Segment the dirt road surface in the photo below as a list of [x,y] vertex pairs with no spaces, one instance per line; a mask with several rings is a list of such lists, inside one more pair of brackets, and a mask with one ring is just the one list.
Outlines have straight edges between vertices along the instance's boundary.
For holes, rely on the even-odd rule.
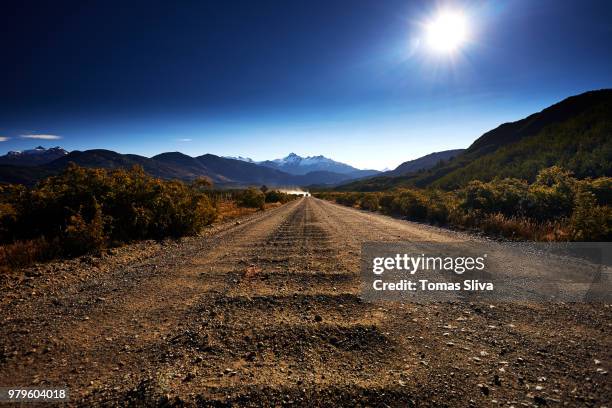
[[[306,198],[211,229],[204,236],[173,243],[128,247],[106,256],[53,263],[28,270],[20,284],[5,283],[0,308],[0,386],[69,386],[71,405],[114,405],[299,406],[608,406],[612,403],[612,385],[608,374],[612,364],[611,307],[605,304],[488,303],[450,302],[423,304],[392,302],[369,303],[361,299],[359,265],[361,244],[366,241],[450,241],[467,239],[461,234],[350,209],[313,198]],[[480,239],[467,237],[478,245]]]

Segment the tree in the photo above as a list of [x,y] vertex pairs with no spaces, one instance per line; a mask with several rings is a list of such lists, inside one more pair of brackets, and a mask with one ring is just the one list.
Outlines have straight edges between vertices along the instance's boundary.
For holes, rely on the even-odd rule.
[[192,181],[191,186],[194,190],[199,191],[207,190],[211,188],[212,188],[213,184],[212,180],[207,177],[199,177]]

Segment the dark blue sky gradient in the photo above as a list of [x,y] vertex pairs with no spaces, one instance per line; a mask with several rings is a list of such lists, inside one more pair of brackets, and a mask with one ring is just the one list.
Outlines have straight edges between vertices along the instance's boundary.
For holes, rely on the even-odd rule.
[[[206,153],[250,156],[256,159],[281,157],[292,151],[303,155],[322,154],[362,167],[386,168],[430,152],[467,146],[479,135],[502,122],[515,120],[575,93],[612,86],[612,3],[608,1],[542,0],[436,2],[430,1],[278,1],[158,2],[4,2],[0,18],[3,29],[0,44],[2,52],[0,114],[0,151],[32,147],[40,141],[20,137],[25,134],[54,134],[62,140],[40,140],[44,146],[60,145],[70,149],[107,148],[122,152],[147,155],[176,150],[195,155]],[[423,23],[440,8],[464,9],[472,25],[471,41],[452,57],[433,55],[420,44]]]

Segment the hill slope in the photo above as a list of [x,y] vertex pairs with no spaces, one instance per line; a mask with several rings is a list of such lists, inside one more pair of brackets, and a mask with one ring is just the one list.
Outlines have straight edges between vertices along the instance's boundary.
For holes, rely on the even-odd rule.
[[519,121],[504,124],[482,135],[464,152],[446,163],[438,164],[429,170],[396,177],[380,177],[354,182],[341,186],[340,190],[372,191],[404,186],[426,187],[430,186],[451,189],[459,187],[474,179],[487,181],[497,177],[514,177],[532,181],[540,169],[554,165],[559,165],[574,172],[577,177],[612,176],[612,90],[598,90],[571,97]]
[[94,149],[85,151],[74,151],[54,161],[43,166],[39,166],[40,168],[57,173],[64,169],[71,162],[83,167],[94,168],[105,168],[109,169],[124,168],[129,168],[136,165],[142,166],[145,171],[153,176],[167,179],[178,178],[183,178],[183,173],[165,164],[146,157],[132,154],[121,154],[113,151],[101,149]]
[[590,108],[561,122],[548,125],[535,134],[521,139],[517,142],[504,145],[498,148],[493,152],[473,159],[464,165],[438,178],[431,184],[445,188],[454,188],[464,184],[473,179],[488,181],[496,177],[512,177],[533,181],[538,171],[544,168],[556,165],[572,171],[579,178],[606,176],[612,176],[612,99]]
[[167,152],[152,157],[151,159],[163,164],[173,169],[181,174],[180,179],[187,180],[191,180],[200,177],[207,177],[216,183],[221,183],[231,181],[226,177],[216,173],[205,166],[202,162],[197,159],[179,152]]
[[381,176],[399,176],[415,172],[432,168],[441,161],[446,161],[461,154],[466,149],[456,149],[452,150],[448,150],[429,154],[411,161],[407,161],[399,165],[396,169],[382,173]]

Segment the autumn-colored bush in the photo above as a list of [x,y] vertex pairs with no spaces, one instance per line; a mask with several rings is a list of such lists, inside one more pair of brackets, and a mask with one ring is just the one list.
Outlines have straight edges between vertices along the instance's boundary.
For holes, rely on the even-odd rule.
[[426,220],[431,223],[439,225],[445,225],[449,223],[452,216],[457,211],[458,205],[456,196],[454,194],[435,190],[427,192],[427,203],[426,205],[427,209]]
[[601,178],[589,179],[581,180],[578,187],[590,192],[594,195],[597,205],[609,205],[609,203],[612,203],[612,177],[599,177]]
[[260,190],[253,188],[249,188],[244,191],[238,196],[238,204],[243,207],[264,209],[265,203],[265,194]]
[[359,193],[347,193],[343,194],[340,194],[335,197],[335,201],[340,204],[348,206],[353,207],[359,202],[361,194]]
[[[0,244],[18,246],[18,242],[36,242],[39,247],[44,247],[44,243],[55,242],[62,255],[71,256],[100,251],[103,247],[141,239],[175,237],[194,234],[215,219],[216,210],[206,193],[202,190],[203,184],[199,182],[190,185],[177,181],[165,181],[148,176],[141,168],[122,170],[86,169],[71,164],[62,174],[44,180],[31,189],[20,186],[4,186],[0,192]],[[30,244],[28,251],[32,254],[34,244]]]
[[486,183],[476,180],[470,182],[461,193],[462,198],[461,207],[467,211],[473,210],[477,210],[487,213],[501,213],[508,216],[517,215],[523,215],[526,211],[529,204],[529,185],[525,181],[514,179],[504,179],[502,180],[495,180]]
[[286,203],[296,198],[298,196],[289,194],[276,190],[266,190],[265,195],[265,203]]
[[34,240],[18,241],[8,244],[0,245],[0,272],[22,268],[35,262],[39,262],[53,259],[62,255],[63,251],[57,239],[50,242],[42,237]]
[[586,241],[609,241],[612,237],[612,209],[609,205],[612,195],[612,178],[606,177],[578,180],[570,173],[559,167],[554,166],[540,171],[533,183],[513,178],[496,179],[486,182],[474,180],[461,189],[449,192],[440,190],[407,188],[375,193],[351,192],[321,192],[314,196],[350,206],[358,204],[362,208],[412,220],[482,231],[488,234],[505,236],[509,238],[542,241],[561,241],[565,240]]
[[374,193],[366,193],[359,201],[359,205],[362,209],[370,211],[378,211],[380,207],[379,201],[378,194]]
[[576,193],[575,205],[575,209],[570,220],[572,238],[577,241],[583,241],[587,240],[596,241],[610,241],[612,238],[612,207],[598,205],[595,194],[585,189],[581,189]]
[[101,207],[96,201],[94,196],[93,201],[94,214],[89,221],[84,218],[79,210],[77,214],[70,216],[65,231],[62,244],[64,253],[69,256],[74,255],[78,255],[84,253],[93,253],[98,252],[105,246],[107,239],[104,229],[104,222]]
[[540,220],[548,220],[563,217],[567,217],[571,215],[574,204],[574,196],[576,189],[576,179],[572,177],[571,173],[564,170],[556,166],[543,170],[537,175],[536,180],[529,188],[529,193],[530,207],[528,213],[530,217]]
[[397,203],[396,203],[401,213],[411,220],[420,221],[425,221],[427,216],[427,200],[424,194],[418,190],[407,190],[399,193],[398,197],[396,199]]

